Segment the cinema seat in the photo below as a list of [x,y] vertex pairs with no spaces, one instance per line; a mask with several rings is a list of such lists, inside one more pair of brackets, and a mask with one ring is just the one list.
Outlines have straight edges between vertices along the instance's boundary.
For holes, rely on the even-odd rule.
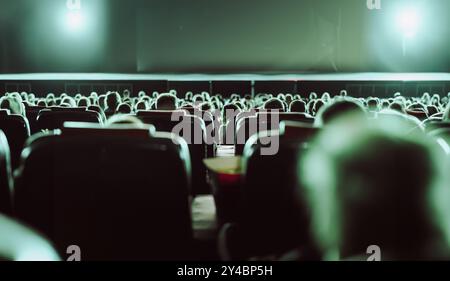
[[[236,129],[236,155],[242,155],[244,146],[248,139],[256,132],[275,130],[280,130],[280,122],[285,121],[289,121],[300,122],[308,124],[312,124],[315,119],[307,114],[301,113],[276,113],[264,111],[259,111],[256,116],[243,117],[238,121]],[[252,128],[251,126],[255,126],[256,121],[256,128]],[[243,140],[245,141],[238,141]]]
[[47,109],[47,107],[39,106],[29,106],[25,104],[26,114],[26,116],[29,122],[30,128],[30,133],[33,134],[39,131],[36,124],[38,115],[41,110]]
[[434,115],[432,116],[431,116],[425,120],[422,121],[422,123],[425,129],[427,129],[428,126],[432,123],[436,123],[443,122],[442,117],[438,117]]
[[[297,163],[299,155],[305,150],[301,141],[280,139],[279,152],[274,155],[261,155],[261,138],[267,138],[268,132],[261,132],[251,137],[245,148],[243,158],[244,176],[241,197],[239,217],[233,225],[225,225],[220,239],[223,246],[228,253],[225,259],[238,260],[247,260],[253,257],[263,257],[281,255],[291,250],[299,247],[304,249],[306,253],[310,253],[309,218],[306,207],[301,200],[303,194],[298,193]],[[276,136],[277,132],[271,131],[272,136]],[[230,232],[229,236],[226,232]]]
[[236,116],[235,125],[237,125],[237,124],[242,118],[256,116],[257,114],[257,113],[254,109],[251,111],[245,111],[241,112]]
[[431,119],[435,119],[440,120],[442,121],[444,113],[442,112],[438,112],[440,113],[437,113],[429,117]]
[[[251,136],[257,133],[259,129],[257,116],[247,116],[249,117],[244,117],[240,119],[237,123],[234,135],[235,151],[235,155],[242,155],[245,144]],[[230,133],[232,132],[231,129],[227,127],[227,132]]]
[[55,244],[58,251],[63,257],[69,244],[81,247],[82,260],[183,260],[191,258],[192,229],[189,202],[190,172],[190,160],[186,143],[178,137],[165,133],[156,133],[146,138],[139,136],[129,136],[125,130],[123,135],[107,132],[103,135],[98,132],[78,134],[63,129],[61,134],[44,136],[35,140],[25,149],[15,191],[15,211],[19,218],[48,236]]
[[[244,121],[240,121],[246,118],[252,117],[256,117],[257,111],[254,109],[250,110],[252,111],[247,111],[239,112],[234,119],[232,118],[231,117],[229,123],[228,121],[225,128],[224,137],[227,135],[231,136],[229,140],[233,140],[226,143],[229,145],[235,145],[236,137],[235,139],[235,134],[240,125]],[[223,140],[224,141],[227,139]]]
[[[203,120],[196,116],[187,115],[183,117],[183,124],[191,127],[191,132],[192,136],[185,135],[183,134],[179,136],[184,138],[188,143],[192,166],[192,195],[196,196],[198,195],[211,194],[211,190],[209,184],[209,177],[208,172],[203,163],[203,159],[207,158],[214,157],[214,143],[207,143],[207,133],[205,123]],[[197,136],[197,132],[202,134]],[[181,126],[181,123],[177,124]],[[209,141],[213,141],[210,138]]]
[[[224,107],[226,108],[221,109],[223,110],[223,115],[221,131],[221,143],[227,145],[235,145],[236,129],[237,131],[238,127],[239,121],[249,116],[243,116],[239,110],[232,108],[234,107],[228,108]],[[240,119],[238,119],[238,116],[240,116]]]
[[153,125],[141,124],[114,124],[110,125],[106,128],[98,124],[91,123],[73,122],[65,122],[63,130],[65,136],[72,136],[87,135],[91,137],[127,137],[147,139],[156,135],[156,130]]
[[407,111],[407,114],[411,116],[415,117],[421,121],[423,121],[427,119],[428,117],[427,113],[422,111]]
[[183,110],[188,112],[188,114],[193,115],[195,114],[196,109],[194,107],[190,106],[185,106],[187,107],[181,107],[180,110]]
[[[174,127],[178,124],[177,119],[187,115],[187,112],[184,110],[177,110],[173,111],[169,110],[150,110],[148,111],[138,111],[136,115],[141,121],[145,123],[154,125],[157,131],[167,132],[171,132]],[[171,120],[173,115],[174,121]]]
[[307,123],[290,121],[282,121],[280,124],[280,133],[282,136],[283,140],[289,140],[301,142],[308,142],[316,135],[317,135],[320,129],[315,127],[311,124]]
[[23,116],[19,115],[12,115],[6,110],[0,110],[0,128],[5,134],[9,144],[11,155],[11,164],[13,168],[17,167],[19,163],[21,153],[26,140],[30,135],[30,130],[28,122]]
[[8,142],[4,133],[0,130],[0,213],[11,215],[12,213],[12,196],[11,192],[13,187],[13,176],[12,176]]
[[265,112],[259,112],[258,115],[259,122],[266,122],[270,123],[273,117],[280,121],[293,121],[307,123],[313,123],[315,119],[311,116],[305,113],[289,113],[283,112],[277,113],[269,112],[263,111]]
[[93,111],[89,111],[84,108],[53,108],[49,109],[41,110],[38,115],[36,121],[36,127],[38,131],[59,129],[63,128],[64,122],[79,122],[102,123],[102,119],[99,113]]
[[[307,145],[319,132],[322,128],[315,127],[311,124],[307,123],[291,121],[281,121],[279,125],[279,129],[271,131],[266,131],[265,130],[266,134],[273,133],[279,135],[281,143],[290,143]],[[262,144],[258,142],[263,137],[257,137],[254,135],[249,138],[244,146],[244,149],[250,149],[245,147],[249,146],[254,147],[259,146],[260,148],[271,144]],[[264,132],[260,132],[255,135],[260,135]],[[267,140],[267,136],[265,139]]]
[[429,132],[439,129],[450,128],[450,122],[446,121],[430,121],[432,122],[428,122],[425,126],[426,131]]
[[216,140],[220,140],[216,134],[219,132],[220,124],[221,123],[216,116],[210,112],[206,111],[199,111],[202,120],[204,121],[206,130],[206,135],[208,138],[208,143],[216,143],[221,142]]
[[[203,159],[215,156],[214,155],[214,144],[205,142],[207,139],[207,133],[205,123],[202,119],[196,116],[189,115],[183,110],[179,110],[175,111],[138,111],[137,116],[143,123],[154,125],[157,131],[172,132],[177,127],[190,128],[190,136],[183,130],[179,136],[185,139],[188,144],[192,165],[192,195],[211,194],[209,183],[207,170],[203,163]],[[200,135],[196,135],[196,131],[200,133]]]
[[[155,126],[158,131],[171,132],[178,123],[182,116],[194,116],[202,120],[204,124],[204,129],[207,137],[212,137],[208,139],[208,143],[212,143],[214,139],[215,128],[219,126],[218,122],[210,112],[198,110],[192,111],[187,111],[185,107],[181,109],[172,111],[159,110],[137,111],[137,116],[141,121],[147,124],[151,124]],[[175,119],[172,122],[172,116]]]
[[87,110],[92,111],[99,113],[101,117],[103,122],[107,121],[106,120],[106,117],[103,112],[104,111],[100,108],[101,107],[96,105],[92,105],[88,107],[87,106]]
[[[444,151],[448,154],[450,154],[450,128],[441,128],[429,132],[428,135],[438,140],[439,145],[441,145],[444,149]],[[445,143],[445,144],[441,142],[442,141],[446,142]]]

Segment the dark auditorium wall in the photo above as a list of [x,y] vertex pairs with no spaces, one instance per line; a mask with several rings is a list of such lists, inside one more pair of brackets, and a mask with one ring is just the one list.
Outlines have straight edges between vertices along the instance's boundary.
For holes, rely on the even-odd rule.
[[[184,72],[308,72],[421,72],[450,71],[450,54],[448,47],[450,43],[450,0],[382,0],[382,10],[368,10],[366,0],[183,0],[148,1],[143,0],[139,15],[138,71],[165,72],[179,71]],[[416,6],[423,20],[422,28],[419,34],[407,44],[407,54],[403,56],[402,40],[396,21],[398,13]]]
[[[364,62],[365,55],[359,37],[353,37],[347,33],[350,21],[341,19],[351,15],[353,9],[338,11],[343,1],[303,0],[283,0],[279,1],[261,0],[232,1],[206,0],[187,1],[168,0],[166,1],[143,1],[146,8],[141,10],[139,36],[139,55],[138,68],[142,71],[153,70],[165,72],[175,68],[183,71],[202,72],[206,69],[215,72],[233,72],[237,67],[242,72],[313,71],[329,71],[338,70],[343,64],[358,65]],[[352,27],[352,32],[361,33],[365,26],[362,14],[354,14],[351,19],[361,23]],[[346,50],[340,49],[338,30],[343,31],[341,39],[353,40],[354,44],[348,45]],[[149,10],[154,11],[154,16],[150,17],[141,16]],[[145,27],[157,26],[159,22],[166,22],[159,28],[147,28]],[[152,48],[159,52],[146,52]],[[365,7],[365,3],[359,2],[359,6]],[[353,0],[345,1],[356,3]]]
[[[91,22],[89,31],[73,34],[64,29],[62,21],[66,0],[0,0],[0,72],[126,72],[173,73],[286,72],[373,72],[377,71],[414,72],[450,71],[450,53],[448,49],[450,38],[450,18],[446,14],[450,9],[450,0],[382,0],[382,11],[370,10],[366,7],[366,0],[106,0],[80,0]],[[426,3],[425,8],[420,10],[424,18],[423,31],[408,44],[407,56],[402,56],[402,45],[393,20],[399,8],[408,8],[414,3]]]
[[136,10],[133,5],[125,5],[129,1],[117,0],[82,0],[82,8],[89,23],[82,32],[74,33],[70,32],[65,25],[65,16],[68,11],[66,5],[67,0],[0,0],[0,72],[4,73],[15,72],[136,72],[136,35],[135,16]]

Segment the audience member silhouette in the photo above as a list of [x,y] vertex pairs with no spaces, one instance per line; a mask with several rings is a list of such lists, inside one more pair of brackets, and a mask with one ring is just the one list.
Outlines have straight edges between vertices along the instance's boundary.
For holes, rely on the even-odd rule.
[[438,150],[437,145],[422,133],[405,134],[403,129],[408,121],[392,118],[376,120],[361,119],[359,115],[350,114],[339,117],[327,126],[314,142],[310,151],[302,160],[300,177],[309,189],[311,207],[313,211],[314,231],[316,239],[326,258],[334,260],[345,259],[367,259],[366,251],[369,246],[376,245],[381,251],[382,260],[425,260],[446,259],[450,257],[446,240],[448,227],[448,216],[442,216],[447,210],[449,203],[449,191],[445,172],[448,168],[448,159],[441,157],[442,152]]

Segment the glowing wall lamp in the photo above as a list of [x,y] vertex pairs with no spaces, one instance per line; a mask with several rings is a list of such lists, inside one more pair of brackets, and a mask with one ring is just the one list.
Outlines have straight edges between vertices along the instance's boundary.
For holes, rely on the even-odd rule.
[[82,12],[81,0],[67,0],[66,5],[68,12],[67,10],[66,19],[66,24],[69,30],[73,31],[77,31],[83,28],[84,24],[84,20]]
[[403,10],[398,16],[397,21],[398,26],[404,37],[409,38],[414,38],[417,33],[420,23],[420,18],[418,13],[417,10],[413,9]]
[[419,29],[421,23],[421,19],[417,10],[418,9],[411,8],[405,9],[398,13],[396,21],[398,28],[402,35],[403,56],[406,56],[407,50],[407,46],[408,40],[413,39],[416,35]]

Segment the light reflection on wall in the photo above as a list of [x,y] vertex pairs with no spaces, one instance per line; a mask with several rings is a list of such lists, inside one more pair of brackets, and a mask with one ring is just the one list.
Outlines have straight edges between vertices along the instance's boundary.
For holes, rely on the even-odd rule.
[[35,6],[29,8],[29,13],[23,27],[23,36],[20,37],[23,50],[22,54],[28,58],[29,63],[35,65],[50,63],[56,67],[61,66],[65,69],[71,68],[75,71],[81,68],[92,68],[97,64],[106,46],[107,24],[107,0],[87,1],[83,1],[79,9],[74,6],[69,6],[69,2],[78,2],[76,1],[67,1],[41,0],[29,5]]

